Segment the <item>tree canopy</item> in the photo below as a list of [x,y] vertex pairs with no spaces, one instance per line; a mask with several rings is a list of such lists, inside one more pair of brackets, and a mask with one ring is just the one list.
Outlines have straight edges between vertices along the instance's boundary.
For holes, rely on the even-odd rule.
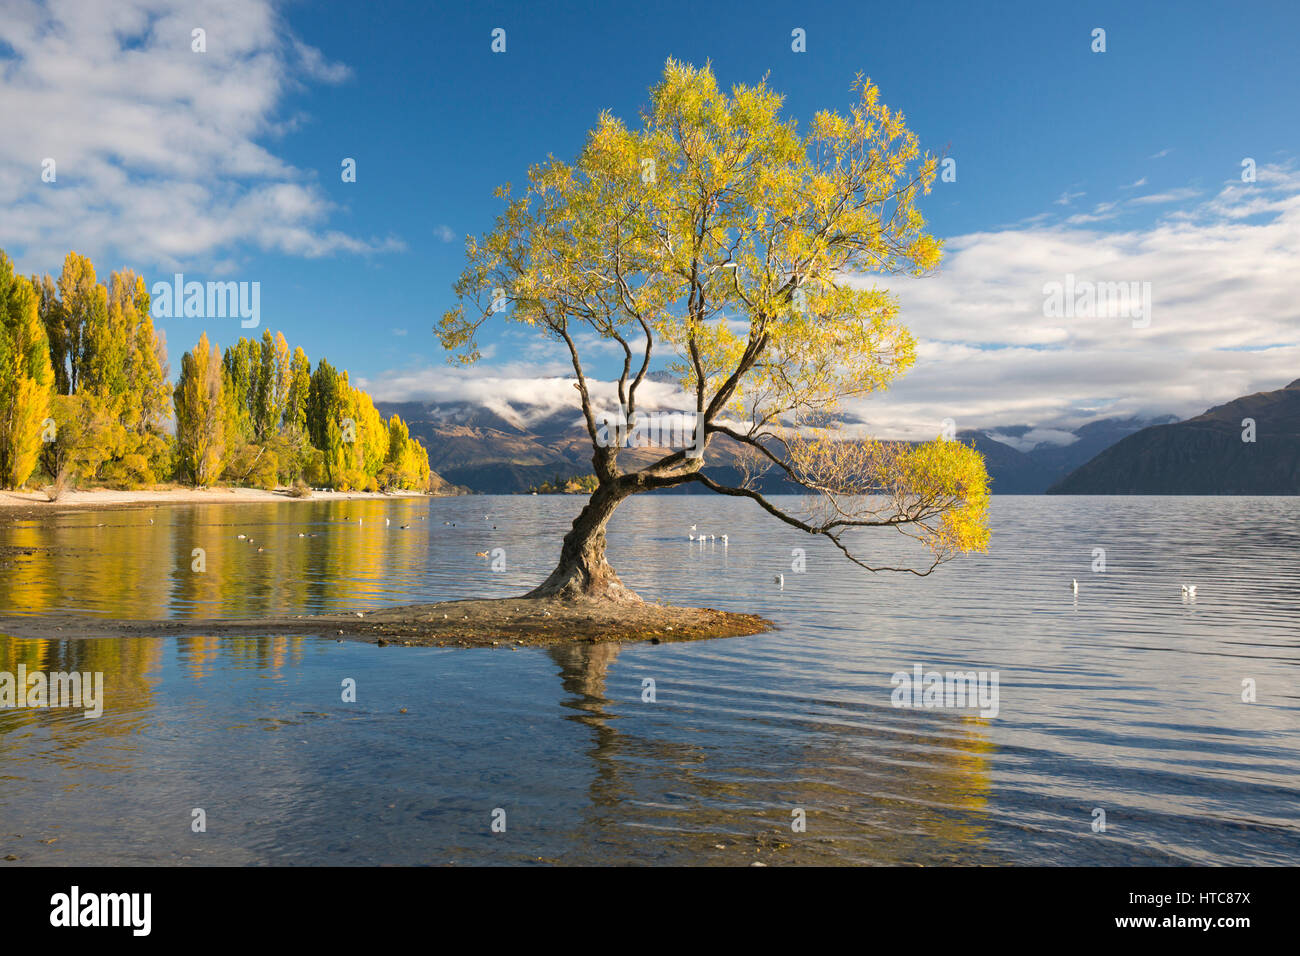
[[165,337],[153,325],[146,283],[132,271],[113,272],[107,284],[98,280],[92,261],[76,252],[67,253],[59,279],[16,276],[9,258],[0,250],[0,487],[21,487],[35,475],[49,477],[54,489],[84,481],[119,487],[136,487],[173,479],[204,486],[220,481],[271,487],[304,479],[344,490],[427,489],[442,482],[430,469],[427,451],[397,416],[385,423],[368,394],[349,385],[348,376],[321,359],[314,374],[302,348],[291,351],[283,334],[265,330],[259,340],[241,338],[223,352],[203,334],[196,348],[184,355],[175,391],[170,384]]
[[[932,559],[908,570],[923,574],[958,553],[987,547],[987,476],[981,456],[967,445],[937,439],[921,445],[867,439],[835,424],[844,401],[880,392],[914,363],[916,342],[899,320],[898,298],[878,284],[878,277],[927,274],[939,265],[942,244],[927,232],[916,202],[930,190],[937,164],[867,78],[857,78],[849,112],[819,111],[804,134],[782,111],[782,97],[764,82],[720,90],[712,71],[669,60],[636,127],[603,112],[574,161],[550,158],[529,170],[527,187],[517,196],[508,185],[497,190],[506,207],[488,234],[467,240],[467,264],[454,289],[458,301],[434,330],[454,359],[468,363],[479,359],[478,334],[488,320],[515,322],[563,345],[571,360],[599,486],[566,541],[560,564],[539,593],[627,595],[603,560],[603,525],[619,500],[637,492],[696,482],[718,493],[751,498],[779,520],[832,542],[851,559],[873,570],[882,568],[863,556],[855,529],[890,526],[926,544]],[[750,456],[753,475],[773,469],[807,488],[813,496],[796,510],[777,506],[748,480],[728,486],[709,476],[709,459],[678,448],[635,470],[620,467],[618,442],[603,441],[581,345],[593,335],[616,344],[623,357],[617,384],[620,421],[630,430],[637,419],[638,393],[661,350],[695,408],[707,444],[724,437]]]

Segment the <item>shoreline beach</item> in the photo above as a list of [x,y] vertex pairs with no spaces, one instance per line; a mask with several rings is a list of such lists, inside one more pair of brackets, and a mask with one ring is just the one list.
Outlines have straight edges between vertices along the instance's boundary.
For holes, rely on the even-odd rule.
[[26,511],[32,514],[50,514],[73,511],[147,507],[161,505],[226,504],[350,500],[439,497],[419,492],[314,491],[308,497],[294,497],[288,488],[272,490],[251,488],[222,487],[202,489],[181,488],[128,490],[92,489],[62,492],[57,501],[48,501],[43,491],[0,491],[0,512]]

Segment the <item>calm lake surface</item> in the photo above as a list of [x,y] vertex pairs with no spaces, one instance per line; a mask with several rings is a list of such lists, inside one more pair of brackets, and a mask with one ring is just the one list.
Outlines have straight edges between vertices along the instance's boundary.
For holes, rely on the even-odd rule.
[[[602,863],[743,864],[1298,864],[1300,847],[1300,498],[993,498],[991,553],[947,564],[930,576],[869,574],[743,502],[704,496],[645,496],[622,505],[609,534],[610,560],[646,599],[761,613],[780,624],[776,633],[690,644],[477,650],[375,646],[323,637],[0,639],[0,670],[103,671],[107,702],[98,720],[69,709],[0,710],[0,856],[32,864],[407,864]],[[579,498],[530,496],[185,506],[65,514],[37,522],[0,517],[0,603],[11,613],[83,612],[113,617],[202,618],[347,609],[520,593],[549,572]],[[998,672],[999,711],[892,706],[891,675],[914,669]],[[868,553],[892,555],[901,537],[881,531]],[[691,525],[720,539],[700,546],[686,539]],[[194,547],[206,549],[206,573],[190,571]],[[504,548],[505,571],[475,553]],[[191,832],[192,809],[205,810],[207,832]],[[356,680],[356,703],[341,701],[344,679]],[[794,548],[806,548],[806,571],[796,573]],[[506,832],[491,830],[496,809],[505,810]],[[1095,548],[1105,548],[1105,572],[1093,571]],[[791,831],[799,810],[807,831]]]

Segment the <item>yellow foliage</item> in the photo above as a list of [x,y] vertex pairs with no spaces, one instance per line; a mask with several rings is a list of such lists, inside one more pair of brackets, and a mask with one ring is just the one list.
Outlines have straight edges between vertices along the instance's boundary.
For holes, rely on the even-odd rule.
[[45,430],[54,381],[47,336],[39,316],[39,291],[25,278],[14,274],[10,259],[0,250],[0,487],[21,487],[35,469]]
[[625,358],[617,396],[629,420],[654,347],[664,342],[674,353],[671,366],[713,435],[719,431],[788,471],[817,470],[812,460],[779,462],[782,443],[791,435],[806,455],[815,447],[829,460],[854,458],[901,511],[891,516],[809,526],[768,505],[770,511],[800,528],[835,539],[848,527],[886,524],[908,530],[942,557],[986,546],[987,479],[980,456],[969,448],[866,445],[852,451],[798,438],[805,428],[832,420],[844,400],[880,392],[914,363],[916,341],[899,320],[898,300],[880,278],[923,275],[938,267],[943,244],[927,232],[916,201],[929,190],[938,166],[869,79],[857,77],[848,111],[820,111],[803,134],[766,81],[721,90],[711,70],[669,60],[637,127],[602,112],[573,162],[551,158],[529,170],[527,189],[517,196],[507,187],[498,192],[506,204],[492,231],[467,243],[467,264],[456,284],[457,306],[445,313],[435,332],[452,358],[469,363],[479,358],[476,333],[492,317],[524,325],[568,348],[593,446],[596,478],[602,487],[621,480],[631,492],[699,479],[722,491],[758,497],[752,489],[724,489],[706,479],[700,459],[672,453],[634,475],[619,471],[617,449],[601,443],[578,344],[592,333],[615,344]]

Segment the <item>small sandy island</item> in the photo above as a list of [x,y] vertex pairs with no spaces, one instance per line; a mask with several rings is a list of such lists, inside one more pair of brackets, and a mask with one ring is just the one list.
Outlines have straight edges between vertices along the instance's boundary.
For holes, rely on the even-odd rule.
[[472,647],[542,646],[567,643],[641,642],[662,643],[748,635],[771,630],[775,625],[761,617],[703,608],[686,608],[650,603],[515,598],[447,602],[396,607],[363,612],[219,620],[125,621],[73,615],[10,616],[0,613],[0,633],[19,638],[82,639],[135,636],[312,634],[354,639],[381,645]]
[[[543,646],[566,643],[674,642],[755,634],[774,629],[773,623],[760,617],[717,610],[635,602],[521,597],[508,599],[472,600],[403,606],[364,612],[295,615],[254,619],[206,619],[155,621],[112,620],[88,615],[48,614],[37,616],[12,615],[0,608],[0,634],[23,638],[82,639],[135,636],[316,634],[386,645],[469,647]],[[167,504],[214,504],[428,497],[422,493],[313,492],[310,498],[293,498],[288,491],[239,488],[188,489],[180,488],[136,491],[94,490],[64,492],[56,502],[48,502],[42,492],[0,492],[0,511],[13,521],[85,510],[133,508]]]
[[118,509],[173,504],[229,504],[369,499],[384,500],[431,497],[423,492],[397,491],[387,493],[356,491],[313,491],[308,497],[296,498],[286,489],[267,490],[254,488],[219,487],[202,489],[175,488],[131,490],[95,489],[62,492],[57,501],[50,502],[43,491],[0,491],[0,511],[16,516],[15,512],[35,516],[62,512],[102,509]]

